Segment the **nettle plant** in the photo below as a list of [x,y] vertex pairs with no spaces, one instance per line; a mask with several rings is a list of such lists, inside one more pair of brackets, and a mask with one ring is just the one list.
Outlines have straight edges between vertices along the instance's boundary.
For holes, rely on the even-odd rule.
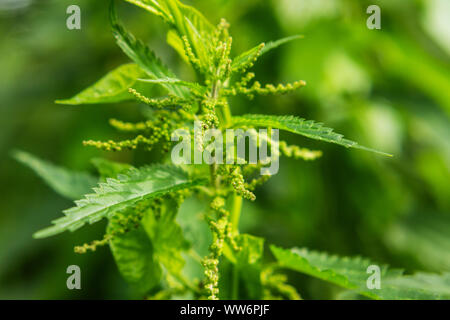
[[[262,55],[278,46],[301,37],[295,36],[259,45],[235,57],[231,57],[232,38],[229,34],[229,24],[223,19],[215,27],[197,10],[176,0],[125,0],[161,18],[170,27],[166,40],[196,72],[199,82],[189,82],[177,78],[145,44],[126,31],[119,21],[112,2],[110,14],[113,33],[118,45],[133,62],[118,67],[96,83],[71,99],[56,102],[69,105],[111,103],[134,99],[148,106],[151,111],[145,122],[128,123],[113,119],[109,123],[118,130],[137,136],[123,141],[86,141],[85,145],[109,151],[133,150],[140,146],[150,149],[159,144],[165,152],[163,164],[153,164],[139,168],[98,158],[91,160],[99,173],[99,177],[58,167],[19,150],[14,157],[34,170],[61,195],[75,200],[76,206],[64,211],[64,217],[54,220],[52,226],[37,232],[34,238],[43,238],[78,229],[106,218],[108,223],[104,238],[74,248],[77,253],[93,252],[100,246],[109,245],[121,275],[145,297],[153,299],[300,299],[299,292],[289,284],[281,269],[290,269],[333,283],[357,294],[376,299],[409,298],[449,298],[450,277],[426,274],[404,276],[400,270],[392,270],[361,258],[342,258],[303,249],[284,249],[273,245],[269,246],[275,262],[263,263],[264,239],[238,232],[243,199],[255,201],[254,189],[269,179],[271,175],[259,175],[260,169],[268,163],[174,165],[170,159],[171,136],[178,128],[193,132],[194,121],[201,121],[203,130],[214,128],[222,132],[231,128],[262,128],[284,130],[313,139],[380,153],[349,140],[318,123],[291,116],[252,115],[232,116],[228,100],[230,96],[243,95],[252,98],[256,95],[285,94],[305,86],[304,80],[284,85],[260,85],[249,70]],[[306,160],[313,160],[321,156],[321,152],[288,145],[283,141],[276,141],[280,155]],[[147,96],[156,86],[164,90],[166,96]],[[196,141],[195,146],[205,147],[205,141]],[[433,284],[440,284],[438,291]]]

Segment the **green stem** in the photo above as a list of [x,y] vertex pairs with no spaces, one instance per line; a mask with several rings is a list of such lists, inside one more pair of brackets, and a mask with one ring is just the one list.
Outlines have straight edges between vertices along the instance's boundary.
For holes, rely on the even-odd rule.
[[232,198],[231,212],[230,216],[230,220],[233,230],[233,232],[238,233],[239,233],[239,224],[241,212],[242,205],[242,201],[243,201],[242,197],[238,195],[235,193],[233,193]]
[[[239,223],[241,212],[243,198],[240,196],[233,192],[232,199],[231,212],[230,217],[230,221],[232,228],[232,232],[235,234],[239,234]],[[235,264],[232,268],[232,289],[231,300],[237,300],[239,296],[239,274],[238,269]]]
[[[216,109],[217,113],[221,126],[221,127],[228,128],[232,123],[232,117],[228,104],[223,104],[225,105],[218,105]],[[220,95],[220,91],[222,84],[220,80],[218,80],[214,82],[212,87],[211,94],[212,99],[216,100],[217,101],[218,100]]]
[[239,276],[237,267],[234,265],[232,269],[232,287],[231,300],[238,300],[239,292]]
[[223,118],[224,127],[227,128],[231,126],[232,124],[232,117],[229,106],[226,104],[222,106],[221,106]]
[[217,170],[217,166],[216,164],[212,164],[211,163],[210,168],[211,185],[216,191],[219,186],[218,187]]

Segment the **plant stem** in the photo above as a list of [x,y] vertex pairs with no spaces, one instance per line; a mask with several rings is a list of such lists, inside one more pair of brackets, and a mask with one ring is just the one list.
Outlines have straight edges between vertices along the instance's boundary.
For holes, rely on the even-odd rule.
[[239,295],[239,277],[238,270],[236,265],[235,264],[232,268],[232,287],[231,300],[237,300]]
[[238,234],[239,232],[239,224],[241,212],[242,205],[242,201],[243,201],[242,197],[238,195],[235,193],[233,193],[232,198],[231,211],[230,220],[232,227],[233,232]]
[[210,166],[210,170],[211,184],[214,189],[217,190],[219,186],[218,187],[217,170],[217,165],[215,164],[211,164]]
[[[239,224],[241,212],[242,204],[242,197],[233,192],[232,197],[231,211],[229,220],[231,224],[232,233],[238,235],[239,233]],[[232,115],[228,104],[226,103],[221,105],[218,113],[220,118],[221,126],[227,129],[232,123]],[[232,268],[232,288],[231,299],[236,301],[239,297],[239,274],[238,269],[235,264]],[[216,88],[212,91],[217,94]]]
[[[241,212],[243,198],[240,196],[233,192],[232,199],[230,221],[233,234],[239,234],[239,223]],[[231,300],[237,300],[239,296],[239,276],[238,269],[235,264],[232,268],[232,289]]]
[[[232,201],[230,217],[229,217],[233,234],[239,234],[239,223],[242,205],[242,197],[233,192],[232,197]],[[232,123],[232,117],[229,106],[226,102],[225,104],[216,104],[217,108],[216,110],[218,118],[219,118],[220,126],[223,129],[228,128]],[[239,276],[238,269],[236,265],[232,266],[232,289],[231,300],[237,300],[239,296]],[[216,176],[217,172],[216,164],[212,164],[210,167],[210,171],[212,186],[216,191],[220,187]],[[219,95],[221,84],[220,80],[216,80],[213,84],[211,92],[211,98],[215,100],[219,100]]]

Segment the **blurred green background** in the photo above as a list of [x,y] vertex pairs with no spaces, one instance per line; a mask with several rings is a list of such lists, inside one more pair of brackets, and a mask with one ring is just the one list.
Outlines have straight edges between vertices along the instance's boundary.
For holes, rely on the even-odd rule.
[[[258,98],[253,101],[237,98],[232,101],[232,113],[292,114],[322,122],[361,144],[395,154],[393,159],[312,141],[282,132],[282,138],[296,144],[325,151],[323,158],[311,163],[282,159],[279,173],[257,192],[256,203],[245,203],[240,231],[267,238],[267,242],[287,247],[299,246],[344,255],[361,255],[408,271],[420,270],[437,272],[450,271],[450,18],[450,2],[446,0],[388,0],[384,1],[318,0],[194,0],[185,2],[196,6],[215,24],[224,16],[230,22],[235,54],[252,47],[261,42],[296,34],[306,35],[304,39],[287,45],[263,57],[254,69],[258,79],[263,83],[305,80],[309,85],[295,94],[281,97]],[[70,107],[53,104],[54,99],[70,97],[98,79],[108,71],[128,60],[115,44],[108,23],[108,1],[78,0],[0,0],[0,149],[2,156],[0,166],[0,299],[82,299],[138,298],[120,276],[108,248],[103,248],[92,254],[76,255],[72,247],[101,237],[105,227],[104,223],[46,240],[33,240],[31,234],[46,225],[72,204],[55,194],[31,171],[15,162],[10,155],[12,149],[19,148],[66,167],[94,171],[89,161],[93,157],[103,156],[115,160],[139,163],[154,161],[155,155],[144,152],[109,154],[81,146],[84,139],[120,138],[107,124],[110,117],[132,121],[142,119],[141,111],[135,103]],[[142,38],[182,77],[189,78],[192,74],[165,42],[165,27],[159,19],[129,4],[121,3],[119,9],[123,21],[136,35]],[[327,284],[295,274],[288,275],[305,299],[339,298],[339,290]],[[66,287],[66,267],[72,264],[80,265],[82,272],[82,290],[69,291]],[[78,3],[82,13],[82,29],[70,31],[66,28],[66,7]],[[381,6],[382,30],[368,30],[366,9],[371,3]]]

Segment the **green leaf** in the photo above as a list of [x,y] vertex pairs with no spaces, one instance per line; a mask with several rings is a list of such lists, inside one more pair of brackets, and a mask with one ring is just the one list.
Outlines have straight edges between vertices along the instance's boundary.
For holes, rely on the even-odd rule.
[[257,59],[261,54],[262,50],[264,47],[264,43],[263,43],[245,52],[234,58],[231,67],[233,71],[239,71],[247,69],[252,66],[252,65]]
[[210,228],[204,218],[204,213],[208,212],[209,206],[199,199],[195,197],[189,197],[184,201],[179,210],[177,217],[177,221],[182,229],[183,234],[187,241],[191,243],[191,254],[184,257],[186,263],[182,273],[189,279],[203,279],[204,275],[204,268],[202,265],[199,257],[207,256],[209,252],[209,247],[212,241],[212,237]]
[[269,42],[265,44],[264,48],[262,49],[261,54],[262,55],[272,50],[277,48],[282,45],[295,40],[302,39],[304,38],[303,35],[295,35],[287,37],[278,40]]
[[[116,233],[110,243],[113,254],[120,271],[128,282],[139,289],[141,293],[146,293],[156,286],[160,284],[163,277],[169,281],[167,277],[169,274],[179,281],[183,281],[181,273],[185,263],[182,253],[190,248],[190,244],[184,239],[182,230],[175,220],[179,207],[178,202],[169,196],[162,198],[162,204],[154,207],[148,201],[148,208],[143,211],[143,217],[137,228],[122,234],[114,231],[123,230],[123,226],[118,221],[117,217],[121,216],[121,213],[111,218],[107,230],[109,234]],[[124,212],[124,216],[135,213],[135,208],[130,208]]]
[[205,18],[203,14],[193,7],[188,5],[186,5],[177,0],[161,0],[160,3],[167,8],[167,10],[172,16],[174,20],[174,27],[180,34],[184,35],[188,35],[187,29],[189,29],[186,24],[191,24],[200,35],[206,39],[214,33],[215,27]]
[[[446,299],[450,298],[450,275],[446,274],[440,275],[420,273],[412,276],[402,276],[402,270],[390,269],[386,266],[380,265],[369,260],[358,257],[354,258],[333,256],[323,253],[296,248],[289,250],[280,248],[275,246],[271,246],[271,251],[275,256],[280,266],[309,275],[316,278],[332,283],[347,289],[353,290],[358,293],[373,299]],[[368,289],[366,284],[368,279],[371,274],[367,272],[368,267],[372,265],[377,265],[380,269],[381,289]]]
[[168,193],[187,188],[203,183],[203,181],[195,180],[191,180],[186,173],[177,167],[165,165],[154,165],[145,167],[138,169],[132,168],[125,174],[118,175],[116,179],[108,178],[105,183],[100,183],[98,188],[94,188],[95,193],[86,195],[84,199],[76,201],[76,207],[71,208],[64,211],[65,216],[53,221],[54,226],[49,227],[34,234],[34,238],[42,238],[58,234],[67,230],[74,231],[78,229],[87,223],[93,224],[105,217],[112,217],[114,213],[127,207],[141,200],[158,197]]
[[349,148],[354,148],[372,152],[386,156],[393,156],[386,153],[362,146],[355,142],[344,138],[343,135],[333,132],[333,129],[324,127],[322,123],[317,123],[311,120],[306,120],[302,118],[291,116],[280,116],[262,115],[251,114],[237,117],[233,117],[233,126],[269,127],[284,130],[304,136],[312,139],[319,140],[340,145]]
[[251,300],[261,299],[262,295],[261,275],[262,267],[262,260],[264,244],[264,239],[245,234],[237,236],[236,242],[241,249],[237,252],[231,252],[230,246],[226,246],[226,251],[225,255],[229,259],[222,259],[219,268],[220,272],[219,283],[219,293],[220,299],[253,299]]
[[[333,256],[323,253],[296,248],[289,250],[280,248],[272,245],[271,250],[277,259],[280,266],[310,275],[310,276],[324,280],[348,289],[357,289],[364,286],[369,276],[366,269],[371,265],[377,264],[367,259],[363,259],[360,257],[353,258]],[[384,277],[397,276],[403,273],[399,270],[388,270],[387,266],[380,266],[382,280]]]
[[442,275],[425,273],[417,273],[410,276],[406,276],[388,279],[382,283],[382,289],[379,294],[380,299],[389,300],[401,299],[416,300],[450,300],[450,273],[443,273]]
[[[118,45],[131,60],[132,60],[153,79],[166,78],[176,78],[176,76],[162,63],[160,59],[156,57],[155,53],[150,49],[141,41],[136,39],[132,34],[127,32],[119,22],[115,10],[113,3],[112,2],[110,13],[110,18],[114,36]],[[185,88],[168,83],[163,83],[162,86],[168,90],[172,94],[182,98],[187,98],[189,93]]]
[[142,224],[149,238],[153,243],[155,259],[164,266],[165,270],[176,277],[180,277],[185,262],[181,252],[189,249],[190,245],[185,239],[181,228],[175,220],[179,207],[178,203],[172,199],[165,199],[164,204],[161,208],[160,212],[156,213],[149,210],[143,217]]
[[115,177],[120,174],[126,173],[132,166],[128,164],[124,163],[115,162],[113,161],[101,158],[95,158],[91,159],[91,161],[94,166],[95,166],[102,178],[111,178]]
[[96,83],[69,99],[54,101],[59,104],[73,105],[90,104],[113,103],[135,99],[128,91],[128,89],[132,87],[141,92],[148,91],[148,88],[137,82],[138,78],[146,77],[146,73],[136,64],[125,64],[110,72]]
[[178,86],[187,87],[194,90],[194,91],[199,93],[200,94],[204,94],[207,92],[207,88],[203,86],[198,83],[183,81],[179,79],[173,78],[167,78],[163,79],[137,79],[141,82],[149,83],[162,84],[172,84]]
[[[160,283],[162,271],[159,264],[155,261],[154,254],[154,248],[151,241],[141,224],[140,224],[139,227],[134,229],[132,228],[126,233],[115,235],[110,242],[110,247],[119,270],[125,280],[138,289],[141,293],[145,294]],[[116,219],[112,218],[109,222],[106,232],[110,233],[117,229],[123,228]]]
[[257,46],[245,52],[234,58],[232,64],[232,68],[235,72],[244,69],[246,69],[262,55],[282,45],[291,41],[303,38],[303,36],[299,35],[295,35],[289,37],[283,38],[276,41],[265,43],[260,44]]
[[177,0],[163,0],[162,3],[167,9],[173,20],[173,27],[177,32],[180,37],[186,36],[192,47],[194,53],[199,58],[200,64],[204,67],[208,67],[212,56],[209,55],[208,48],[211,44],[211,37],[214,31],[214,27],[209,22],[202,14],[193,7],[185,5]]
[[186,21],[183,19],[188,19],[201,34],[212,34],[214,31],[214,27],[198,10],[191,6],[183,4],[183,3],[177,0],[125,0],[125,1],[142,8],[160,17],[172,27],[185,36]]
[[30,168],[38,175],[53,189],[59,194],[70,199],[76,199],[91,191],[93,187],[97,184],[98,179],[88,173],[72,171],[61,167],[56,166],[46,161],[40,159],[24,151],[14,151],[13,156],[16,160]]
[[165,22],[169,24],[177,33],[180,39],[182,36],[186,36],[192,46],[194,53],[199,57],[200,61],[204,66],[208,65],[210,59],[207,48],[211,43],[211,38],[215,28],[199,11],[192,7],[184,4],[177,0],[139,0],[125,0],[147,10],[152,13],[157,15],[163,18]]
[[189,59],[186,54],[184,47],[183,41],[182,40],[176,32],[174,29],[168,31],[167,36],[167,43],[175,49],[183,60],[187,63],[189,63]]
[[144,9],[164,19],[166,22],[171,23],[172,19],[171,18],[165,9],[159,4],[157,0],[125,0],[125,1],[135,5]]

